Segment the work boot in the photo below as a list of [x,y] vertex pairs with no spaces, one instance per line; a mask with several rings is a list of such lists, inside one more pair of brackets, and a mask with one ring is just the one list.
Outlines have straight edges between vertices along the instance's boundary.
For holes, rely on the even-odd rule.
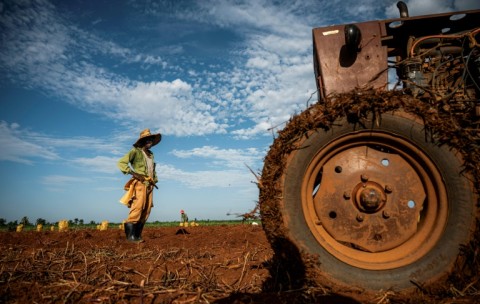
[[136,225],[138,224],[127,222],[129,223],[124,223],[124,228],[126,236],[126,239],[131,242],[140,242],[142,241],[137,238],[136,237]]
[[135,237],[138,241],[142,242],[144,241],[141,236],[144,226],[145,223],[141,222],[137,222],[136,225],[135,233]]

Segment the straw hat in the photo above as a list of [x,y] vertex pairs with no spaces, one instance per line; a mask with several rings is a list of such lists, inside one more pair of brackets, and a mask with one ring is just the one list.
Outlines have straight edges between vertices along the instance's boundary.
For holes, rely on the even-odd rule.
[[139,139],[135,142],[134,146],[137,147],[141,141],[147,138],[151,138],[152,142],[152,146],[154,146],[160,142],[162,137],[160,133],[156,134],[151,134],[150,129],[144,129],[140,134],[140,135]]

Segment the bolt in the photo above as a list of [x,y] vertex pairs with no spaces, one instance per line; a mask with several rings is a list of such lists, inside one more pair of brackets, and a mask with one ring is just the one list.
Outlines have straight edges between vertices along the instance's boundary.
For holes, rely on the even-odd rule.
[[385,185],[385,192],[388,193],[392,193],[393,190],[391,186],[389,185]]
[[343,197],[347,200],[349,200],[351,197],[350,193],[346,191],[345,191],[343,195]]
[[363,222],[364,218],[364,215],[363,214],[359,214],[356,216],[356,220],[359,222]]
[[384,210],[383,213],[382,212],[384,218],[386,219],[390,218],[390,215],[388,211]]
[[317,219],[315,222],[316,225],[320,225],[323,223],[321,221]]
[[369,177],[365,174],[362,174],[361,177],[362,182],[364,182],[368,181]]

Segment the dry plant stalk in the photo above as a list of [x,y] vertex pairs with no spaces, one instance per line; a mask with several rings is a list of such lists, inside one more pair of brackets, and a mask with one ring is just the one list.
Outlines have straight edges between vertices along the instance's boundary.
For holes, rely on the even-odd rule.
[[[233,290],[248,293],[258,292],[260,283],[256,277],[247,275],[250,267],[260,267],[263,261],[250,259],[258,252],[239,252],[226,261],[217,259],[214,254],[205,249],[191,250],[180,248],[118,252],[110,248],[92,248],[87,251],[77,249],[74,242],[67,242],[66,246],[61,248],[43,248],[32,251],[19,248],[3,249],[0,254],[0,294],[5,303],[14,302],[20,285],[22,290],[28,289],[35,293],[32,297],[43,303],[89,303],[94,302],[125,303],[139,300],[145,303],[181,302],[192,303],[209,303],[228,296]],[[241,258],[243,270],[233,282],[224,282],[220,279],[229,268],[224,265],[236,263]],[[133,268],[128,265],[140,265]]]

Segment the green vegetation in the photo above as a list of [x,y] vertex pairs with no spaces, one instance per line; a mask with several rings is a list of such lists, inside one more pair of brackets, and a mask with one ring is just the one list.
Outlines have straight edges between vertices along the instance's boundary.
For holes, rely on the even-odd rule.
[[[38,219],[32,224],[26,216],[19,221],[15,221],[7,222],[4,218],[0,218],[0,231],[15,231],[18,224],[23,224],[23,231],[35,231],[38,224],[43,224],[43,231],[48,231],[53,224],[58,231],[58,222],[51,223],[41,218]],[[260,220],[244,220],[246,221],[238,220],[198,220],[194,222],[201,226],[230,225],[247,224],[251,224],[252,222],[256,222],[260,224]],[[96,229],[100,222],[91,221],[87,223],[82,219],[75,218],[74,220],[68,220],[70,230],[91,229]],[[152,222],[147,222],[146,227],[154,228],[163,227],[175,227],[179,226],[179,221],[175,221],[163,222],[156,221]],[[108,223],[108,229],[118,229],[122,223]]]

